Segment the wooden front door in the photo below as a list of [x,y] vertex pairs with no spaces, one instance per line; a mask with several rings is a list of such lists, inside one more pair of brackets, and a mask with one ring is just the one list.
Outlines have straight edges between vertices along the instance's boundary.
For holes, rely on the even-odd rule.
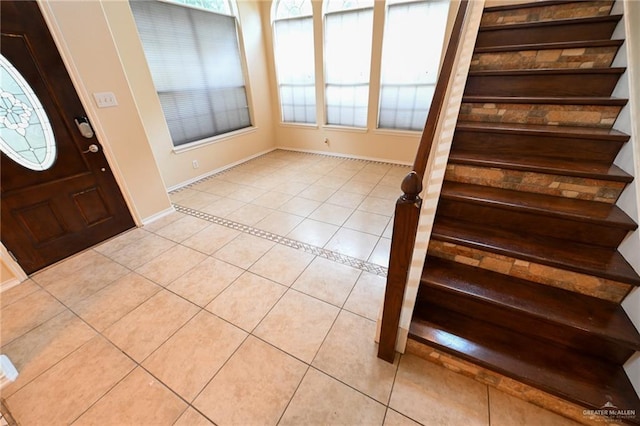
[[4,1],[0,1],[1,31],[0,50],[4,61],[0,97],[0,130],[2,138],[2,150],[0,168],[1,215],[0,220],[2,242],[28,274],[89,247],[134,226],[134,223],[98,141],[95,136],[84,137],[73,119],[86,116],[85,112],[39,9],[35,1]]

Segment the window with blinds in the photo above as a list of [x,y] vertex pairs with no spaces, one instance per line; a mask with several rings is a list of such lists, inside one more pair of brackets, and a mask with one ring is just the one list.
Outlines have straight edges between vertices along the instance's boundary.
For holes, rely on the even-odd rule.
[[283,122],[298,123],[316,123],[315,72],[313,22],[311,4],[310,0],[299,1],[291,0],[280,0],[275,3],[273,13],[274,52],[281,111]]
[[327,124],[357,127],[367,127],[367,118],[372,42],[373,20],[373,1],[352,1],[330,0],[325,3],[324,51],[326,120]]
[[430,107],[437,80],[449,5],[448,0],[388,3],[383,41],[378,127],[387,129],[422,130]]
[[135,0],[130,3],[143,47],[174,145],[179,146],[251,126],[251,122],[244,79],[244,73],[239,46],[237,22],[235,17],[210,11],[157,1],[145,0]]

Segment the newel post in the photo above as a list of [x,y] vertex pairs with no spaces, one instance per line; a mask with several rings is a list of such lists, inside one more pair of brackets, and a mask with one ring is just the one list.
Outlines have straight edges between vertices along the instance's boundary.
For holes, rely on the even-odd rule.
[[395,349],[400,318],[408,275],[416,237],[420,208],[422,201],[419,195],[422,190],[422,177],[412,170],[403,180],[401,187],[403,194],[396,202],[388,272],[384,302],[378,353],[378,357],[392,363],[395,357]]

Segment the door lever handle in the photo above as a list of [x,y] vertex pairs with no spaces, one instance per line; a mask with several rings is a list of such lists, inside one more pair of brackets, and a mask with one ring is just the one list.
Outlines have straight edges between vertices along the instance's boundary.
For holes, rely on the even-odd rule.
[[91,144],[86,151],[82,151],[83,154],[91,152],[92,153],[96,153],[99,151],[99,147],[95,144]]

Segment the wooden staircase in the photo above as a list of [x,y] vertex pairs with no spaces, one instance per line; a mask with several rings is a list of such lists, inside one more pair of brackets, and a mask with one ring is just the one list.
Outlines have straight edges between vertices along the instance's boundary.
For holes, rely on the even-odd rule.
[[612,163],[629,136],[611,128],[626,100],[610,97],[624,69],[610,66],[623,41],[610,39],[621,16],[610,14],[612,1],[549,1],[485,9],[456,130],[410,330],[409,338],[589,409],[599,409],[609,403],[626,410],[636,410],[637,416],[623,421],[640,424],[640,401],[621,365],[640,347],[640,335],[619,304],[634,286],[640,286],[640,277],[617,250],[619,243],[638,226],[614,203],[632,177]]

